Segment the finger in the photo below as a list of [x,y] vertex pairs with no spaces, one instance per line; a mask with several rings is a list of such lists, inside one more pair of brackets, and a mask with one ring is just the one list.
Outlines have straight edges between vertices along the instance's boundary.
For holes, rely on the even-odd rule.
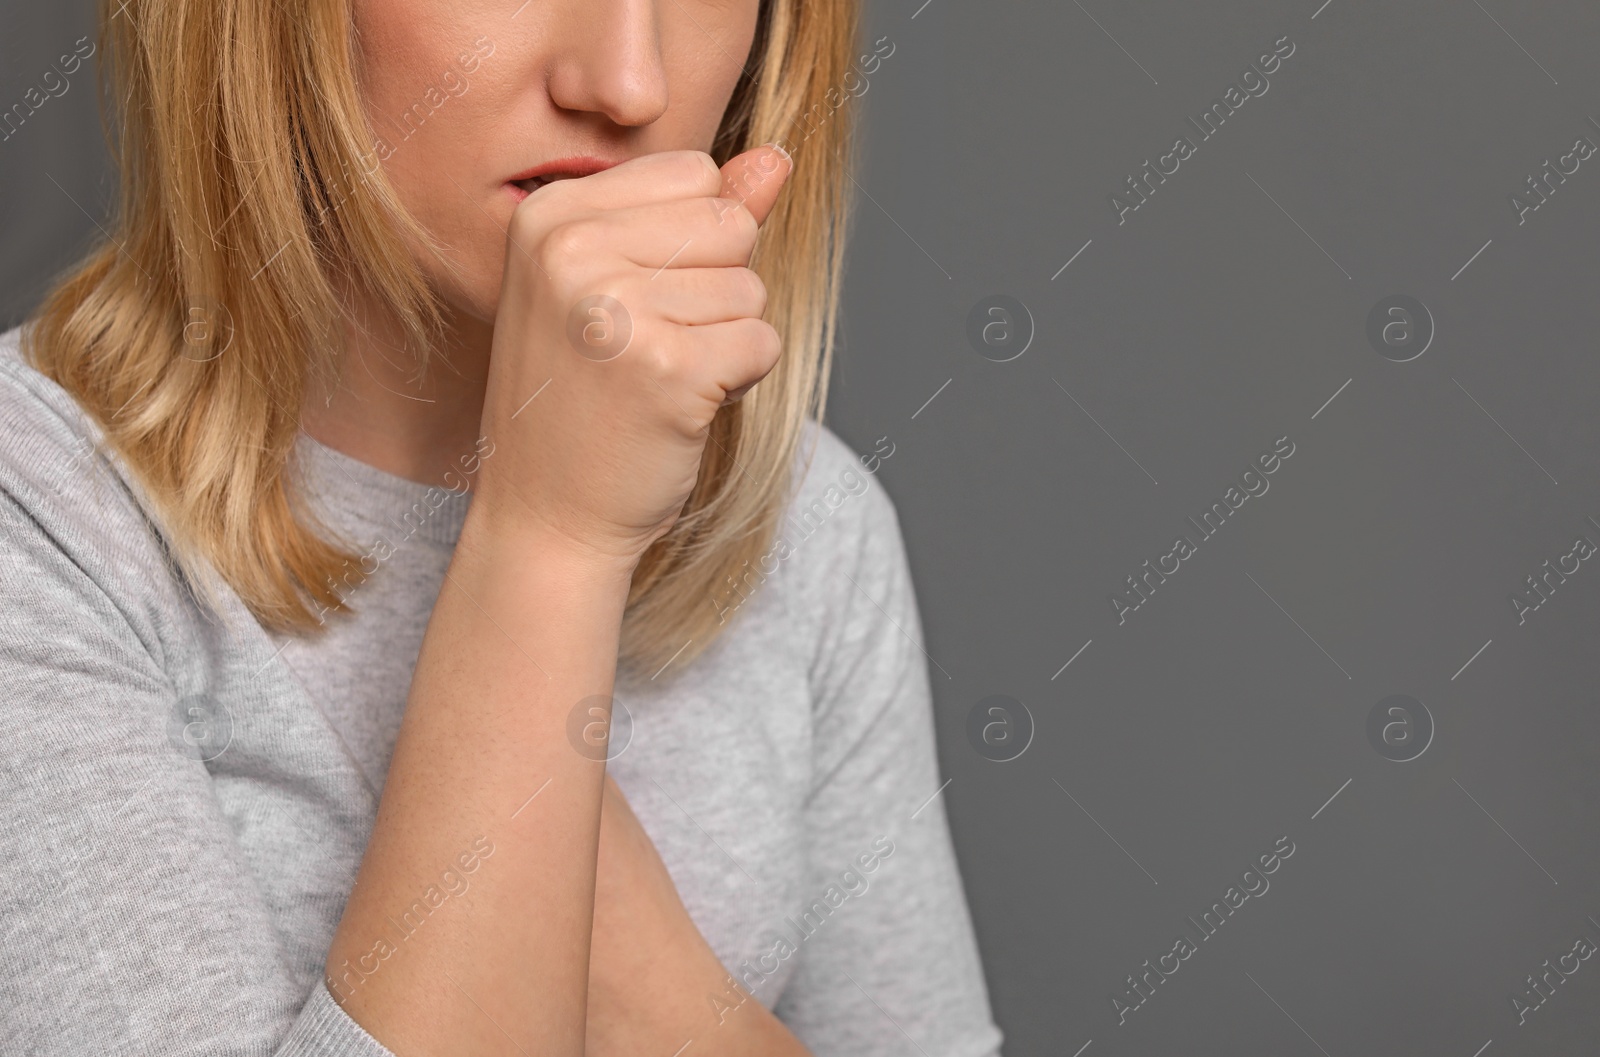
[[557,180],[536,189],[529,199],[576,212],[609,210],[699,196],[716,196],[722,187],[723,175],[709,155],[700,151],[680,150],[653,153],[628,159],[611,168],[585,176]]
[[758,224],[764,221],[776,202],[777,197],[793,169],[793,162],[788,152],[773,143],[739,154],[722,167],[722,187],[718,196],[730,201],[742,203],[754,216]]
[[781,353],[781,344],[774,328],[759,319],[743,318],[737,320],[678,329],[677,339],[689,344],[687,351],[700,363],[705,365],[703,380],[716,388],[701,391],[703,397],[721,404],[730,393],[745,391],[765,377],[775,365]]
[[753,216],[723,198],[700,196],[597,213],[575,222],[579,230],[573,231],[583,246],[614,252],[653,273],[665,268],[731,267],[747,265],[758,230]]
[[727,406],[741,400],[746,394],[753,387],[755,383],[751,383],[728,392],[720,406]]
[[668,268],[653,278],[635,285],[633,294],[618,294],[618,299],[626,306],[634,299],[647,299],[654,312],[668,322],[689,326],[700,326],[746,318],[759,318],[765,310],[767,298],[765,286],[755,271],[742,267],[705,267],[701,268]]

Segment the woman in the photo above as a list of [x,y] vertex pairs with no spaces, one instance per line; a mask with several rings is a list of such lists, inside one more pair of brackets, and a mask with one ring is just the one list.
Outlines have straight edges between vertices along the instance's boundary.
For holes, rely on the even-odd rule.
[[841,264],[850,101],[879,56],[856,56],[854,0],[131,0],[102,7],[122,163],[122,207],[107,244],[65,280],[0,356],[5,828],[7,972],[0,974],[0,1050],[52,1054],[997,1054],[998,1048],[940,799],[920,627],[894,507],[866,478],[893,445],[860,459],[819,423]]

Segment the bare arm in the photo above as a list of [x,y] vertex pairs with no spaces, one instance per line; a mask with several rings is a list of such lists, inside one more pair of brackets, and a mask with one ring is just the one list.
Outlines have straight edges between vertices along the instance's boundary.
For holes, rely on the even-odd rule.
[[[603,767],[571,750],[565,734],[566,713],[579,698],[611,693],[620,622],[631,570],[588,560],[536,537],[490,537],[470,516],[421,648],[405,717],[371,840],[328,958],[331,989],[352,1016],[396,1053],[582,1053],[590,934]],[[464,850],[491,847],[474,872],[471,888],[403,943],[371,976],[360,975],[360,957],[374,965],[372,949],[380,937],[396,942],[395,925]]]
[[[717,408],[762,378],[777,361],[777,336],[761,319],[766,291],[746,267],[760,219],[770,208],[784,174],[747,197],[719,201],[724,175],[697,151],[642,157],[593,176],[545,185],[522,203],[513,222],[482,426],[496,454],[482,465],[472,508],[421,648],[401,730],[368,848],[328,956],[329,987],[354,1019],[397,1054],[584,1054],[605,766],[575,751],[568,739],[568,716],[588,698],[609,709],[624,603],[637,559],[673,524],[696,480],[707,427]],[[598,292],[625,306],[633,333],[624,355],[597,355],[568,343],[568,308]],[[448,868],[473,869],[472,886],[395,949],[408,910]],[[548,382],[550,391],[531,414],[515,417]],[[707,967],[685,938],[668,946]],[[767,1039],[782,1025],[747,1017]]]
[[691,1053],[704,1057],[809,1057],[809,1051],[769,1009],[743,989],[722,965],[685,910],[663,861],[614,780],[607,778],[603,805],[592,942],[586,1051],[589,1057],[633,1057],[638,1054],[675,1054],[692,1041]]

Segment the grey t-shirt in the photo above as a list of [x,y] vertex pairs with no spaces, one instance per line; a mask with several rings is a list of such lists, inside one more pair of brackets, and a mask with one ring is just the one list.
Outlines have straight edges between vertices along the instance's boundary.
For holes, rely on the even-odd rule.
[[[171,566],[154,513],[69,395],[19,360],[16,330],[0,337],[0,913],[0,1053],[385,1056],[388,1052],[343,1012],[324,985],[323,962],[371,828],[420,643],[471,497],[392,476],[301,436],[298,465],[328,524],[372,559],[347,593],[355,616],[329,615],[325,634],[310,640],[270,636],[230,592],[210,617]],[[897,516],[888,496],[836,434],[809,426],[784,540],[743,590],[708,599],[730,622],[703,657],[652,675],[619,676],[610,769],[657,846],[691,916],[726,968],[818,1055],[996,1057],[1002,1035],[993,1022],[939,790],[926,655]],[[471,873],[445,875],[424,908],[443,917]],[[539,776],[529,773],[529,798],[506,811],[538,810]]]

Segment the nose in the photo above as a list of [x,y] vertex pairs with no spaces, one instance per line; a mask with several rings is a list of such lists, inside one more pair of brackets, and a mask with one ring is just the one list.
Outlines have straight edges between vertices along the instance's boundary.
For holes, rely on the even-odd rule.
[[656,0],[574,0],[568,3],[559,28],[550,28],[563,36],[546,83],[553,103],[566,110],[601,113],[620,126],[643,126],[656,120],[664,113],[668,103],[668,90],[662,54]]

